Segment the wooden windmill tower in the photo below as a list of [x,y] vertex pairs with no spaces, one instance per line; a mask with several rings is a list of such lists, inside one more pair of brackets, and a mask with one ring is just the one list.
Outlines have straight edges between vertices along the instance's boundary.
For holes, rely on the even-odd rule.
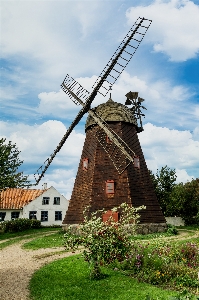
[[[98,93],[106,96],[110,89],[131,59],[141,42],[152,21],[144,18],[138,18],[123,40],[94,84],[92,93],[90,93],[71,77],[67,75],[61,86],[63,90],[75,103],[83,106],[52,155],[45,161],[45,165],[37,170],[38,177],[36,184],[40,181],[56,154],[61,148],[72,131],[85,113],[89,113],[86,125],[86,137],[79,166],[73,191],[68,210],[64,219],[63,224],[77,224],[83,222],[83,211],[87,205],[90,205],[90,210],[95,211],[102,208],[109,209],[126,202],[136,207],[142,205],[146,205],[146,210],[141,213],[141,223],[166,223],[156,198],[138,138],[137,133],[142,131],[141,114],[140,110],[143,99],[138,98],[138,93],[129,92],[127,95],[126,105],[131,104],[134,106],[130,109],[124,105],[114,102],[111,98],[105,103],[100,105],[94,109],[90,109],[90,105]],[[137,120],[139,120],[141,126],[138,126]]]

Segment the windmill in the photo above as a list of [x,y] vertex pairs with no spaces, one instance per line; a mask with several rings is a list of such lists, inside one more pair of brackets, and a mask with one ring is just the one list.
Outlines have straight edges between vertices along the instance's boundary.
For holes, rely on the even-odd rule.
[[[136,174],[135,172],[140,173],[140,164],[146,165],[142,154],[141,147],[137,145],[138,137],[134,145],[125,138],[122,132],[126,130],[123,123],[133,124],[130,129],[132,137],[139,132],[143,130],[141,119],[141,111],[143,99],[138,97],[138,93],[129,92],[127,95],[126,105],[133,104],[130,110],[125,105],[115,103],[111,98],[103,106],[103,104],[95,109],[90,108],[91,104],[98,93],[105,97],[108,93],[135,53],[146,33],[152,21],[144,18],[138,18],[121,43],[97,79],[93,86],[93,91],[90,93],[71,77],[68,74],[61,85],[62,90],[69,96],[76,105],[82,105],[81,109],[55,150],[51,155],[37,171],[35,175],[36,184],[38,184],[57,153],[58,153],[66,141],[71,132],[81,119],[85,113],[89,114],[86,127],[86,138],[74,187],[69,207],[63,223],[81,223],[83,216],[82,214],[85,207],[89,204],[91,205],[91,211],[104,207],[109,208],[120,204],[125,195],[127,203],[137,206],[147,203],[139,203],[146,198],[144,191],[142,191],[141,199],[132,203],[131,198],[131,192],[128,186],[131,180],[127,173],[134,177],[138,190],[137,195],[140,191],[140,187],[146,190],[145,180],[148,186],[147,192],[151,193],[153,189],[150,183],[147,167],[145,167],[144,176]],[[152,216],[148,221],[165,222],[155,196],[151,204],[155,207],[155,214],[149,209],[147,214]],[[112,111],[121,111],[123,117],[120,121],[118,118],[109,120],[103,117],[103,114],[110,106]],[[120,193],[116,196],[116,187],[120,186],[120,182],[123,182],[126,189],[126,195]],[[93,192],[99,184],[101,187],[101,192]],[[148,220],[146,217],[142,217],[144,223]],[[137,119],[141,123],[138,127]],[[100,196],[101,201],[98,201]],[[110,115],[110,108],[108,110]]]

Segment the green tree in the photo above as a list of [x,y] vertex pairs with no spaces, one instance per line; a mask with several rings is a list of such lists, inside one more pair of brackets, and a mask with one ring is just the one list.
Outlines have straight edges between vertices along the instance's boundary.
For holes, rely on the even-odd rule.
[[159,172],[158,168],[155,176],[152,172],[153,171],[149,171],[154,187],[157,198],[163,213],[166,216],[168,216],[168,212],[167,209],[168,205],[170,202],[171,194],[176,184],[176,173],[175,169],[171,169],[166,165],[164,168],[163,166]]
[[181,216],[187,225],[190,224],[199,223],[199,178],[195,179],[194,179],[190,182],[184,183],[186,184],[181,183],[177,184],[174,188],[171,194],[170,201],[167,206],[167,214],[171,216]]
[[152,171],[149,171],[154,187],[156,195],[157,195],[158,201],[165,216],[175,216],[182,217],[186,224],[194,224],[199,223],[199,178],[193,180],[184,184],[182,183],[176,184],[176,174],[175,169],[171,169],[168,166],[162,167],[160,171],[158,169],[156,175],[153,174]]
[[19,156],[20,152],[17,147],[16,144],[12,144],[11,140],[7,143],[5,138],[1,138],[0,141],[0,191],[1,191],[7,188],[12,188],[23,187],[29,184],[28,177],[23,175],[23,172],[18,172],[18,168],[22,165],[23,161],[20,160]]

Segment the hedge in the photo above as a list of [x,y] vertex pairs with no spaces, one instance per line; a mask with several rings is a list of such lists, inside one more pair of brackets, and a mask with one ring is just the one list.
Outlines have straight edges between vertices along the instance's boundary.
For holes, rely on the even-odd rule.
[[28,229],[35,228],[40,228],[41,226],[41,221],[33,219],[18,218],[18,219],[7,221],[5,221],[1,222],[0,227],[2,228],[3,232],[17,232],[24,231]]

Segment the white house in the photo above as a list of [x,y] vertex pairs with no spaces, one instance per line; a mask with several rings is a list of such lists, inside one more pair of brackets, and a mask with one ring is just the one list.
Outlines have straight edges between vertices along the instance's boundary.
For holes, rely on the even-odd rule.
[[62,195],[52,186],[50,188],[41,190],[37,189],[32,189],[10,188],[5,190],[1,192],[0,199],[0,221],[16,219],[17,218],[25,218],[41,220],[41,224],[44,226],[57,225],[61,225],[66,212],[68,208],[69,201]]

